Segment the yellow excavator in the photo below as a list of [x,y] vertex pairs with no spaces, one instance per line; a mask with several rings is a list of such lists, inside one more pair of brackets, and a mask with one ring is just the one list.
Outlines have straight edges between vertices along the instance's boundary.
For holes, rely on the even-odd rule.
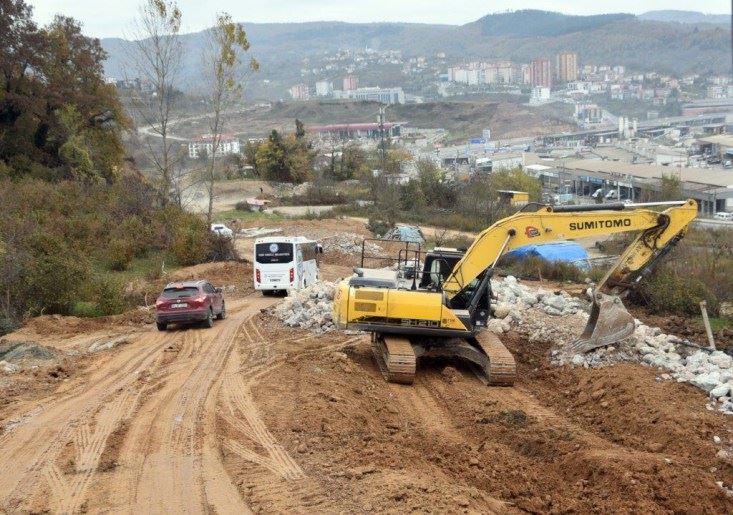
[[[425,254],[419,250],[401,252],[397,267],[377,269],[356,268],[353,276],[340,282],[335,292],[333,317],[337,328],[370,331],[375,358],[387,381],[408,384],[413,383],[418,357],[460,357],[477,365],[488,385],[513,385],[517,367],[512,355],[496,335],[485,329],[491,314],[491,278],[500,257],[509,250],[529,244],[636,231],[640,232],[594,289],[589,322],[578,340],[569,346],[567,352],[580,353],[617,342],[634,333],[634,321],[619,298],[653,269],[684,235],[697,214],[697,203],[693,200],[675,202],[628,204],[624,203],[554,207],[540,204],[529,204],[515,214],[499,221],[479,234],[467,250],[437,248]],[[652,208],[666,208],[660,212]]]

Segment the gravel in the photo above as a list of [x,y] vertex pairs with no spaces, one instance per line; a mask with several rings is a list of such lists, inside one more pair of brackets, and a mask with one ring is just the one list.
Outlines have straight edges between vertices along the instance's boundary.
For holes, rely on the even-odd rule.
[[[336,252],[348,255],[361,255],[362,249],[363,236],[353,233],[340,233],[333,236],[322,239],[321,242],[325,252],[331,253]],[[371,242],[367,242],[365,252],[371,256],[383,254],[383,249],[377,245]]]

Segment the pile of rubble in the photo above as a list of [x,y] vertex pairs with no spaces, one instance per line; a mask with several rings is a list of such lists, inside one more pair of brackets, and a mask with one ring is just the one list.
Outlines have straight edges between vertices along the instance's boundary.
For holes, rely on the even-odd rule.
[[[362,246],[363,236],[353,233],[341,233],[328,237],[321,240],[324,252],[331,253],[336,252],[348,255],[360,255],[362,251]],[[383,251],[379,246],[367,241],[365,251],[367,255],[380,255]]]
[[575,298],[563,291],[555,292],[540,288],[530,288],[520,283],[510,275],[502,281],[494,281],[491,286],[498,299],[493,309],[495,318],[489,322],[489,329],[497,333],[503,333],[512,328],[527,336],[529,341],[552,341],[555,345],[551,360],[558,365],[570,364],[574,366],[597,367],[628,361],[638,362],[663,370],[659,379],[690,383],[706,391],[713,401],[710,408],[733,414],[733,358],[723,352],[697,348],[673,335],[664,334],[659,328],[647,326],[636,319],[634,334],[616,345],[598,349],[585,354],[570,354],[563,351],[563,347],[577,339],[587,323],[589,302]]
[[332,317],[332,309],[335,284],[330,282],[317,282],[301,290],[291,290],[288,297],[274,308],[274,313],[286,326],[310,329],[318,333],[323,333],[335,329]]

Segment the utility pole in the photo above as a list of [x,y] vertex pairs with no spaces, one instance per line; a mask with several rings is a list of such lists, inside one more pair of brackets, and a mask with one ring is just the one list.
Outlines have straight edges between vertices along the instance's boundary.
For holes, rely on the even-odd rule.
[[385,143],[384,134],[385,106],[380,106],[379,111],[378,119],[380,134],[380,151],[381,169],[381,173],[385,173],[386,155]]

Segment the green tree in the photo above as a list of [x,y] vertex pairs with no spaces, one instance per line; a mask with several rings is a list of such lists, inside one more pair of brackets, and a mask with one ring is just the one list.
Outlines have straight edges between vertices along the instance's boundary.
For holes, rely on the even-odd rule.
[[[210,67],[209,76],[210,105],[213,111],[209,126],[212,139],[213,152],[207,161],[204,173],[204,177],[208,195],[207,224],[211,223],[213,211],[215,174],[216,164],[220,154],[219,148],[226,123],[225,112],[233,103],[241,98],[242,87],[238,70],[241,64],[241,56],[251,48],[244,28],[239,24],[234,23],[230,15],[226,13],[222,13],[217,16],[216,26],[210,31],[210,44],[204,56],[204,61]],[[250,70],[257,70],[259,66],[256,60],[251,59],[249,64]]]
[[128,125],[114,87],[106,84],[103,78],[103,65],[106,55],[98,40],[84,36],[77,21],[58,15],[49,26],[40,29],[31,21],[32,9],[22,0],[0,0],[0,161],[4,161],[15,176],[33,175],[47,179],[76,178],[112,181],[119,175],[123,153],[120,134]]
[[292,134],[284,138],[274,129],[267,140],[263,142],[257,147],[256,156],[257,167],[262,176],[269,180],[284,182],[294,182],[298,183],[308,181],[313,178],[313,153],[304,139],[300,139]]

